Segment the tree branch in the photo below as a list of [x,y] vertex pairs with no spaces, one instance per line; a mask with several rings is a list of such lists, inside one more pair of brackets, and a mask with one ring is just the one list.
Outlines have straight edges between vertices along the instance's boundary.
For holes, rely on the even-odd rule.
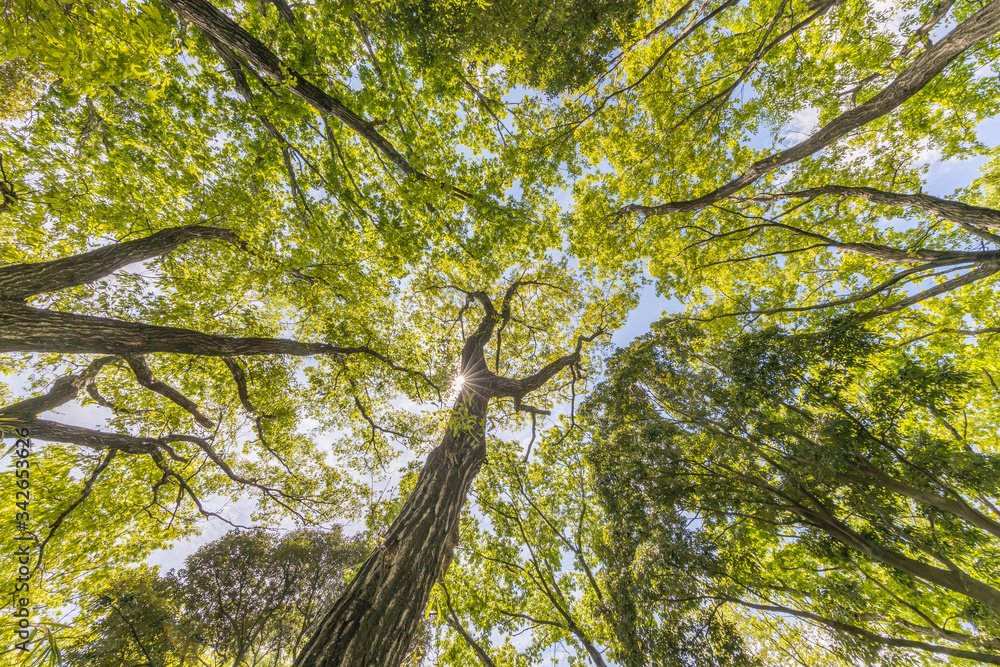
[[151,370],[141,355],[129,354],[124,357],[140,385],[163,396],[184,409],[192,415],[200,425],[207,429],[213,429],[216,425],[199,410],[196,403],[169,385],[156,379]]
[[89,283],[109,275],[127,265],[168,254],[180,245],[195,240],[220,240],[236,242],[238,237],[231,230],[196,225],[161,230],[142,239],[109,245],[92,251],[65,258],[43,262],[16,264],[0,267],[0,299],[19,301],[36,294],[55,291]]
[[76,398],[81,390],[89,387],[103,367],[115,361],[118,357],[112,356],[105,356],[93,361],[82,374],[65,376],[56,379],[48,392],[41,396],[29,398],[0,409],[0,414],[21,414],[33,416],[56,408]]
[[495,391],[494,396],[514,397],[516,405],[520,405],[521,399],[529,393],[538,389],[561,370],[579,362],[583,344],[594,340],[605,333],[604,327],[599,327],[591,336],[579,336],[573,353],[561,357],[551,362],[532,375],[519,379],[513,379],[496,376],[493,380]]
[[714,599],[736,604],[758,610],[790,615],[811,620],[832,629],[858,635],[875,642],[888,646],[915,649],[992,664],[1000,664],[1000,656],[993,655],[941,646],[913,640],[881,636],[863,628],[833,620],[810,612],[783,606],[765,605],[734,598],[718,597],[711,597]]
[[79,497],[70,504],[50,525],[46,536],[39,545],[37,561],[34,570],[37,571],[42,565],[45,549],[58,529],[69,514],[86,500],[92,492],[95,483],[101,474],[107,467],[118,453],[116,449],[109,449],[104,457],[88,478]]
[[450,594],[445,584],[442,582],[441,586],[445,594],[445,601],[448,612],[445,616],[445,620],[466,642],[474,651],[482,663],[487,667],[498,667],[492,659],[477,640],[470,635],[461,624],[459,619],[452,606],[451,601]]
[[289,91],[321,112],[339,120],[367,141],[406,174],[427,178],[422,173],[415,169],[393,145],[375,129],[375,125],[348,108],[344,103],[314,85],[285,63],[261,41],[251,35],[228,16],[206,0],[163,0],[164,4],[183,19],[193,24],[203,32],[240,55],[251,65],[280,84],[288,87]]
[[105,318],[39,309],[11,301],[0,301],[0,351],[135,354],[162,352],[220,357],[232,356],[283,355],[297,356],[334,355],[340,356],[361,355],[378,360],[393,370],[419,376],[429,384],[435,386],[425,374],[400,366],[384,355],[366,346],[340,347],[325,343],[309,343],[280,338],[232,337],[208,334],[188,329],[143,324]]
[[780,151],[754,163],[741,176],[710,192],[694,199],[651,206],[632,204],[622,207],[620,214],[638,213],[647,216],[696,211],[730,196],[748,186],[765,174],[809,156],[838,140],[850,132],[896,109],[921,90],[967,49],[995,34],[1000,28],[1000,2],[993,1],[965,20],[937,43],[923,52],[885,88],[866,102],[843,113],[804,141],[788,149]]
[[932,213],[952,222],[969,224],[1000,229],[1000,211],[940,198],[922,193],[906,194],[884,191],[873,188],[835,185],[833,184],[800,191],[764,194],[750,198],[748,201],[766,202],[794,198],[812,198],[822,195],[834,195],[859,198],[878,204],[920,209]]
[[33,438],[44,441],[74,444],[99,451],[118,450],[126,453],[147,455],[157,452],[161,443],[155,438],[146,438],[117,433],[103,432],[41,419],[17,413],[11,414],[5,410],[0,412],[3,416],[5,426],[28,429]]

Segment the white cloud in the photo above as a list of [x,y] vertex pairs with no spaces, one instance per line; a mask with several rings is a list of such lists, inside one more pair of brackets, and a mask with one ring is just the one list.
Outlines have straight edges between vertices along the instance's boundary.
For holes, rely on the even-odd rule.
[[782,131],[783,135],[796,135],[793,139],[797,142],[812,134],[819,124],[819,110],[815,107],[807,107],[794,112]]

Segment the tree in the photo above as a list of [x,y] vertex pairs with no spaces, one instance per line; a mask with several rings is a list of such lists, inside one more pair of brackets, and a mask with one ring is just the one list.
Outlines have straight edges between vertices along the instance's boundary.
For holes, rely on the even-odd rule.
[[174,580],[160,576],[156,570],[145,566],[132,570],[124,571],[84,607],[83,613],[95,620],[90,630],[94,634],[85,642],[66,651],[65,658],[70,665],[147,665],[154,667],[181,665],[198,655],[199,645],[193,638],[191,625],[181,620],[182,602]]
[[[48,497],[39,512],[39,542],[50,554],[79,556],[80,517],[99,500],[105,475],[118,474],[134,492],[110,504],[147,537],[133,556],[174,536],[150,528],[158,522],[185,531],[213,494],[255,493],[264,517],[286,512],[308,521],[367,504],[345,468],[379,473],[401,448],[428,458],[382,541],[300,654],[299,664],[396,664],[403,658],[435,584],[448,569],[463,508],[492,438],[503,428],[526,427],[578,390],[585,343],[620,324],[647,259],[665,291],[700,296],[732,274],[708,256],[705,276],[671,265],[677,249],[713,247],[756,233],[764,256],[790,252],[783,233],[914,266],[893,277],[866,264],[810,279],[781,260],[735,284],[747,297],[709,314],[783,312],[805,305],[852,305],[829,294],[840,278],[870,281],[856,291],[876,297],[935,271],[969,270],[962,279],[860,313],[897,316],[913,304],[971,315],[987,331],[994,251],[967,247],[970,238],[991,243],[989,201],[932,200],[893,189],[921,177],[906,153],[921,142],[955,156],[984,152],[967,126],[991,114],[996,82],[973,73],[993,58],[1000,6],[925,2],[911,8],[898,35],[869,15],[868,2],[658,3],[646,6],[592,3],[504,4],[492,9],[439,5],[415,18],[412,6],[248,5],[187,0],[129,4],[37,1],[5,10],[5,59],[30,58],[46,86],[20,121],[3,126],[5,236],[2,304],[5,369],[28,372],[34,396],[5,399],[4,421],[56,443],[41,454],[62,466],[64,494]],[[817,231],[809,216],[824,217],[822,193],[863,197],[949,215],[963,231],[924,242],[921,233],[854,235],[848,215],[841,229]],[[111,410],[107,429],[89,429],[40,415],[82,398]],[[783,147],[782,126],[814,103],[823,127],[797,146]],[[732,225],[788,198],[815,196],[816,206],[790,207],[758,230]],[[573,184],[577,192],[573,215],[560,212],[553,189]],[[509,98],[523,82],[567,94]],[[799,284],[820,290],[814,302],[788,303]],[[850,151],[876,144],[873,164],[859,164]],[[405,400],[434,408],[427,418],[399,407]],[[494,11],[511,13],[510,29],[489,25]],[[916,337],[957,324],[935,322],[907,333]],[[751,140],[773,131],[769,149],[752,148]],[[735,96],[744,83],[756,92],[745,104]],[[713,219],[688,235],[694,215]],[[326,434],[304,434],[306,417]],[[85,465],[82,485],[67,472]],[[714,215],[727,202],[740,211]]]
[[[133,173],[107,170],[103,152],[132,164],[140,156],[152,167],[140,175],[132,203],[109,197],[115,205],[153,218],[151,232],[137,239],[45,263],[26,262],[11,268],[6,301],[8,350],[78,354],[112,352],[87,362],[82,371],[60,373],[61,380],[42,396],[6,406],[6,421],[28,427],[36,438],[68,442],[104,453],[76,503],[52,508],[45,545],[65,522],[64,518],[87,500],[103,471],[118,464],[129,469],[152,490],[152,500],[136,507],[173,526],[174,518],[191,519],[186,500],[203,513],[211,513],[200,498],[219,490],[253,489],[261,494],[265,511],[286,510],[314,517],[341,503],[343,478],[327,465],[316,444],[296,432],[297,410],[289,397],[295,393],[294,366],[236,357],[249,354],[329,355],[332,365],[312,372],[320,418],[345,422],[355,416],[354,429],[363,434],[369,454],[380,460],[389,432],[400,433],[377,423],[378,409],[400,390],[423,402],[447,390],[448,377],[456,373],[453,357],[442,364],[436,345],[455,346],[455,335],[438,330],[436,305],[460,316],[470,307],[465,289],[457,306],[451,296],[429,298],[430,318],[415,329],[430,334],[425,341],[406,336],[402,322],[428,315],[399,308],[393,277],[411,268],[420,223],[409,215],[405,228],[389,209],[374,218],[354,204],[334,212],[353,220],[339,237],[331,236],[325,219],[337,219],[324,207],[350,201],[351,193],[332,192],[332,199],[311,202],[302,194],[311,188],[289,163],[293,156],[311,162],[305,148],[293,149],[286,139],[278,150],[290,183],[300,183],[299,195],[287,200],[273,180],[259,179],[261,190],[271,187],[273,196],[247,200],[234,185],[252,155],[274,155],[261,149],[258,137],[239,133],[245,107],[223,108],[206,121],[180,131],[193,107],[181,100],[158,116],[126,99],[122,90],[138,89],[135,99],[158,95],[157,88],[172,99],[183,97],[207,72],[185,77],[184,66],[167,64],[163,68],[178,79],[178,87],[124,79],[114,81],[116,96],[91,88],[100,101],[85,100],[85,133],[100,130],[100,140],[78,160],[80,170],[110,192],[135,179]],[[523,292],[550,289],[570,295],[564,275],[545,284],[527,279],[516,304],[508,304],[515,294],[511,290],[499,319],[484,326],[491,331],[498,323],[507,343],[529,335],[542,344],[540,374],[529,373],[522,383],[486,373],[491,392],[519,400],[565,366],[579,363],[579,350],[545,366],[554,356],[545,337],[525,332],[509,320],[526,298]],[[183,162],[179,187],[173,187],[190,206],[177,216],[198,219],[207,211],[228,220],[248,219],[255,223],[238,235],[221,226],[191,225],[154,230],[168,215],[159,205],[164,195],[156,186],[172,186],[157,170],[177,161],[152,139],[166,127],[183,139],[175,145],[193,156]],[[166,294],[158,304],[142,298],[104,300],[96,280],[111,276],[115,270],[138,259],[171,264],[160,286]],[[78,397],[85,388],[93,401],[113,409],[118,432],[97,432],[35,417]],[[419,619],[430,589],[447,560],[448,540],[437,538],[434,551],[416,565],[430,574],[402,578],[416,587],[417,599],[407,602],[407,629],[399,634],[400,652],[409,645],[408,631]],[[500,246],[492,243],[482,265],[448,273],[437,282],[509,287],[520,276],[496,255]],[[447,226],[456,213],[449,210],[452,194],[464,201],[462,193],[453,189],[442,195],[424,173],[414,173],[405,189],[427,183],[426,193],[415,197],[434,226]],[[355,183],[353,196],[361,197],[366,190],[376,195],[384,184],[367,184],[352,175],[349,141],[328,130],[322,145],[329,152],[323,170],[338,169]],[[389,345],[416,344],[435,353],[433,357],[410,346],[413,360],[433,364],[432,375],[408,374],[405,368],[363,341],[375,339]],[[277,338],[281,309],[293,305],[301,312],[299,334],[312,341],[332,337],[356,340],[359,345],[344,346]],[[233,142],[246,141],[235,153],[195,144],[191,139],[220,117],[234,132]],[[85,191],[67,215],[116,229],[102,197]],[[41,182],[73,182],[55,165],[64,160],[59,133],[31,133],[32,141],[49,141],[51,162],[38,169]],[[257,444],[267,455],[265,459],[230,463],[241,447],[239,405],[255,426]],[[176,264],[169,254],[183,241],[211,238],[234,243],[233,254],[196,250]],[[129,17],[129,25],[152,50],[161,49],[163,33],[148,21],[158,13],[153,10]],[[405,169],[405,158],[350,112],[341,113],[350,131],[360,130],[391,160]],[[589,337],[598,328],[601,316],[583,313],[576,293],[566,300],[567,309],[555,308],[542,319],[574,310],[588,320],[580,323]],[[27,229],[33,217],[45,219],[50,215],[45,197],[25,198],[22,221]],[[462,402],[456,434],[463,423],[484,430],[485,403],[475,405],[471,416]],[[56,289],[70,290],[49,301],[50,309],[25,306],[18,300]],[[199,290],[204,299],[192,301],[191,287],[210,275],[209,282],[231,286],[230,292]],[[266,247],[272,242],[302,255],[303,263],[289,266]],[[107,24],[122,16],[112,12],[87,16],[87,29],[107,30]],[[291,228],[280,214],[285,205],[312,212],[313,218],[300,218]],[[511,247],[530,258],[546,245],[530,240],[527,247],[514,237]],[[374,367],[363,364],[348,371],[343,362],[356,353],[378,360]],[[43,10],[31,18],[65,27],[67,16]],[[443,535],[448,535],[465,497],[456,494],[451,519],[444,520]],[[151,396],[135,398],[128,384],[134,382],[151,390]],[[483,361],[483,352],[471,346],[464,356],[473,364]],[[483,291],[473,294],[492,319],[493,309]],[[477,450],[464,474],[474,474],[484,452]],[[352,286],[370,281],[381,289],[362,294]],[[350,388],[330,406],[328,398],[338,385]],[[287,280],[303,283],[305,290],[284,293]],[[532,365],[531,359],[520,359],[507,369],[516,371]],[[288,129],[279,123],[269,135],[275,142]],[[574,341],[579,333],[574,327],[555,336]],[[262,102],[252,91],[245,99],[254,111]],[[58,128],[62,108],[53,107],[50,121]],[[425,279],[421,287],[441,294],[440,285]],[[42,272],[55,278],[42,284],[29,278]],[[393,614],[372,614],[376,622],[393,622]],[[461,232],[447,232],[458,237],[464,253],[476,249],[461,241]],[[256,121],[269,128],[267,115],[255,113]],[[199,178],[198,169],[211,169],[212,179]],[[176,497],[173,507],[162,501],[167,492]],[[388,245],[379,249],[371,239],[384,238]],[[395,382],[391,368],[403,374],[403,383]],[[474,338],[481,346],[489,340],[489,333]],[[210,96],[201,88],[195,98],[203,101]],[[203,257],[209,260],[199,266],[191,260]],[[66,357],[50,357],[58,367]],[[118,151],[120,142],[128,145],[124,155]],[[166,353],[182,357],[146,357]],[[279,486],[260,480],[280,480]],[[256,393],[249,379],[256,376]],[[115,278],[129,284],[129,276]],[[193,310],[186,304],[201,301]],[[545,269],[534,276],[545,279]],[[357,447],[348,455],[358,457]]]
[[267,656],[275,665],[293,662],[308,633],[314,629],[323,611],[335,601],[342,591],[345,572],[363,560],[365,555],[358,540],[345,540],[338,531],[300,530],[279,538],[259,531],[234,531],[204,547],[186,560],[185,569],[177,573],[188,619],[197,634],[219,660],[231,665],[256,664]]
[[287,604],[290,582],[283,576],[274,559],[275,547],[273,537],[261,531],[244,533],[233,531],[211,545],[202,548],[186,560],[184,569],[177,576],[184,581],[185,608],[192,617],[202,639],[211,649],[221,663],[230,665],[255,664],[265,655],[275,653],[276,618]]
[[[791,336],[774,327],[721,344],[694,327],[663,326],[619,355],[612,380],[598,392],[592,411],[600,425],[591,458],[598,472],[602,498],[614,525],[609,549],[617,555],[617,576],[645,582],[628,590],[637,607],[710,609],[735,624],[747,643],[762,642],[764,652],[791,654],[810,625],[831,638],[822,644],[841,661],[891,662],[931,654],[986,664],[1000,663],[994,630],[1000,606],[994,562],[1000,516],[996,509],[996,455],[991,444],[992,394],[944,358],[930,366],[898,353],[878,353],[878,339],[857,327],[838,326],[822,337]],[[772,627],[762,638],[753,627],[763,614]]]
[[184,665],[214,661],[224,665],[258,664],[265,659],[273,665],[291,664],[307,632],[314,626],[322,609],[333,602],[342,589],[345,572],[365,558],[359,539],[345,539],[338,528],[330,531],[302,529],[279,536],[261,530],[233,531],[199,549],[186,560],[184,570],[164,576],[147,567],[120,572],[109,587],[92,594],[85,610],[89,623],[87,640],[67,653],[70,664],[91,665]]
[[276,660],[285,654],[293,661],[324,612],[342,592],[347,572],[363,560],[366,552],[359,538],[348,539],[343,537],[339,530],[323,531],[301,529],[287,534],[281,542],[274,557],[282,569],[282,576],[289,586],[291,611],[280,625],[276,641]]
[[[856,311],[860,317],[890,317],[892,326],[917,332],[990,331],[996,326],[991,311],[972,306],[993,289],[997,216],[990,174],[961,194],[965,202],[923,195],[926,169],[914,147],[950,158],[992,153],[972,128],[983,118],[994,116],[993,95],[977,96],[997,83],[967,76],[992,52],[993,8],[959,7],[950,3],[923,3],[911,13],[889,9],[902,23],[898,33],[886,13],[866,3],[757,3],[747,10],[729,2],[684,7],[635,48],[635,60],[623,59],[590,99],[565,111],[564,132],[581,138],[581,149],[606,158],[607,169],[577,185],[579,248],[618,263],[625,256],[646,257],[662,289],[686,303],[690,318],[738,316],[745,320],[771,316],[806,327],[811,310]],[[957,309],[974,320],[963,327],[951,322]],[[829,49],[823,35],[834,35],[839,48]],[[605,243],[586,243],[595,236]]]
[[[440,446],[430,453],[415,489],[390,528],[383,545],[367,561],[304,651],[304,655],[331,650],[346,656],[353,650],[362,655],[373,646],[393,641],[387,660],[400,660],[406,654],[433,585],[446,571],[455,543],[459,517],[471,482],[485,458],[485,422],[490,399],[511,398],[518,410],[540,411],[522,402],[527,395],[539,389],[558,372],[580,363],[583,344],[596,338],[602,330],[577,338],[575,351],[555,359],[523,379],[504,377],[488,367],[483,349],[498,328],[502,331],[512,323],[514,298],[524,286],[559,287],[536,280],[513,281],[503,297],[499,312],[484,292],[463,292],[468,301],[478,301],[486,315],[464,343],[458,373],[463,380]],[[336,354],[339,359],[356,354],[370,356],[394,369],[404,370],[380,353],[366,346],[347,348],[282,339],[236,338],[205,334],[196,331],[45,311],[7,300],[9,336],[13,349],[91,352],[118,350],[138,383],[180,405],[204,427],[212,425],[191,400],[172,387],[154,379],[141,353],[168,352],[224,357],[247,410],[257,414],[248,403],[245,374],[231,354]],[[107,453],[82,494],[85,500],[97,476],[119,452],[149,457],[162,474],[153,490],[154,496],[164,484],[175,483],[180,496],[188,495],[204,513],[198,494],[167,458],[187,467],[192,461],[170,445],[178,442],[192,445],[233,482],[262,491],[265,497],[284,507],[299,497],[235,473],[207,438],[177,433],[155,438],[96,431],[38,419],[33,415],[61,406],[87,388],[102,369],[116,360],[115,356],[103,356],[91,363],[83,374],[61,377],[46,394],[7,406],[2,413],[8,428],[25,428],[37,438],[66,441]],[[162,252],[164,244],[141,240],[63,260],[56,260],[43,267],[16,267],[6,292],[14,297],[94,279],[141,255],[147,244]],[[50,526],[49,538],[58,527],[65,513]],[[416,374],[430,384],[428,376]],[[498,336],[497,359],[501,349]]]

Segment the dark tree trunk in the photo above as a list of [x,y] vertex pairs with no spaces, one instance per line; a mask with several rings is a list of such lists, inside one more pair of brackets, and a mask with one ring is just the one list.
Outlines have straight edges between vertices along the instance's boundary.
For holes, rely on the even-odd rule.
[[221,240],[236,243],[236,235],[230,230],[204,226],[193,225],[166,229],[137,240],[114,244],[85,253],[50,261],[24,264],[16,264],[0,267],[0,299],[18,301],[37,294],[55,291],[89,283],[112,274],[124,266],[168,254],[182,244],[196,240]]
[[440,445],[427,458],[416,485],[379,548],[370,556],[294,662],[294,667],[397,667],[410,651],[414,635],[425,612],[433,586],[444,578],[459,538],[459,518],[472,484],[486,458],[485,428],[489,401],[497,397],[512,397],[519,408],[542,412],[521,404],[526,394],[539,388],[561,370],[579,362],[582,344],[601,334],[601,330],[588,338],[578,338],[575,352],[557,358],[532,375],[521,379],[503,378],[488,369],[483,351],[497,326],[510,320],[510,301],[520,283],[513,284],[506,294],[499,314],[486,295],[480,292],[468,294],[482,303],[486,314],[475,333],[464,343],[460,367],[464,382]]
[[297,658],[295,667],[398,666],[406,656],[427,606],[431,589],[444,576],[457,541],[461,512],[472,483],[486,458],[485,421],[489,398],[472,390],[464,390],[456,402],[452,420],[439,446],[429,455],[415,487],[392,525],[382,545],[372,553]]

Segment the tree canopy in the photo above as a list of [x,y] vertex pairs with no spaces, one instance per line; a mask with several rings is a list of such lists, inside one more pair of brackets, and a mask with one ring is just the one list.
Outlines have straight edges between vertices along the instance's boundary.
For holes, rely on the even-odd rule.
[[[944,360],[928,366],[903,353],[872,358],[879,342],[869,332],[841,326],[805,340],[773,328],[709,346],[699,330],[664,329],[622,353],[614,378],[595,398],[600,437],[591,454],[600,473],[598,485],[619,539],[609,545],[618,571],[646,614],[662,604],[690,615],[723,609],[722,617],[759,642],[761,632],[740,615],[762,610],[809,621],[831,633],[835,655],[868,663],[901,658],[898,649],[944,655],[995,665],[997,596],[995,540],[1000,529],[995,511],[995,389]],[[795,627],[773,630],[764,638],[767,652],[792,656],[803,632]]]
[[[226,502],[247,503],[258,526],[364,523],[369,556],[297,629],[225,630],[223,598],[186,597],[219,664],[372,665],[426,664],[868,664],[999,662],[995,414],[1000,213],[996,140],[982,131],[997,116],[1000,2],[828,0],[513,1],[393,0],[371,4],[154,0],[28,1],[3,5],[0,57],[0,428],[32,435],[30,512],[32,607],[36,632],[64,638],[121,592],[143,619],[148,648],[169,663],[188,660],[156,625],[180,608],[175,585],[139,565],[155,551],[197,533],[207,519],[230,522]],[[299,586],[315,574],[292,546],[272,553],[271,534],[234,532],[198,563],[219,577],[202,589],[231,601],[250,584],[226,561],[272,563]],[[634,344],[612,355],[610,337],[654,289],[683,305]],[[939,189],[931,165],[974,159],[982,175],[952,193]],[[289,591],[270,579],[253,592],[264,607]],[[15,625],[4,625],[6,652],[17,657]],[[17,478],[13,464],[3,475],[12,500]]]
[[65,654],[69,664],[114,666],[146,663],[158,667],[216,661],[220,664],[282,664],[282,659],[293,659],[320,615],[342,590],[344,574],[364,558],[359,540],[344,539],[339,528],[329,531],[302,529],[278,538],[261,530],[233,531],[199,549],[185,560],[184,569],[163,575],[148,566],[120,571],[107,587],[93,592],[78,624],[87,630]]

